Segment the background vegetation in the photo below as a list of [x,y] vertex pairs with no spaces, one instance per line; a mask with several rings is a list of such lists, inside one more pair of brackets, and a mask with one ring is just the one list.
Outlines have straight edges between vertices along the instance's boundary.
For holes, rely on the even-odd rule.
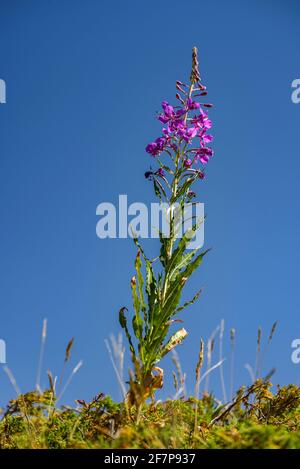
[[99,394],[89,403],[80,400],[76,409],[66,407],[56,408],[53,392],[49,389],[42,394],[35,391],[21,396],[10,402],[0,424],[0,448],[7,448],[228,448],[300,448],[300,390],[297,386],[291,385],[278,389],[275,394],[270,392],[270,382],[258,380],[248,389],[241,388],[229,406],[219,405],[212,395],[204,395],[199,401],[194,398],[172,400],[144,404],[139,417],[134,407],[130,409],[123,403],[114,403],[110,397]]

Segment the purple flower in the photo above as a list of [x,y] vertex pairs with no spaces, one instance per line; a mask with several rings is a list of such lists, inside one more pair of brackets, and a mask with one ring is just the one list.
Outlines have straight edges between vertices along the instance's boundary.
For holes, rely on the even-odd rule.
[[164,124],[168,123],[177,119],[178,119],[184,115],[188,111],[185,109],[180,109],[175,112],[174,107],[170,105],[167,101],[162,102],[162,106],[164,113],[159,115],[158,119]]
[[195,161],[199,161],[203,164],[206,164],[213,155],[213,151],[211,148],[203,147],[197,151],[197,152],[195,156]]
[[192,165],[192,160],[188,159],[185,159],[184,161],[184,165],[186,168],[190,168]]
[[181,119],[175,119],[170,125],[170,127],[172,131],[180,134],[180,132],[182,132],[186,129],[186,125],[185,125],[183,120]]
[[180,110],[176,111],[176,115],[175,113],[176,118],[179,118],[186,114],[187,110],[186,112],[186,109],[178,109]]
[[162,104],[162,108],[164,112],[164,113],[159,115],[158,119],[163,123],[168,123],[171,119],[175,117],[175,114],[173,106],[170,105],[167,101],[163,101]]
[[166,138],[164,137],[160,137],[155,140],[155,141],[151,143],[146,146],[146,151],[152,155],[153,156],[158,156],[164,149],[166,142]]
[[158,152],[157,148],[157,144],[154,142],[151,143],[146,146],[146,152],[147,152],[154,156],[157,156]]
[[167,117],[172,118],[174,114],[174,110],[173,106],[170,105],[167,101],[163,101],[162,103],[162,107],[164,112]]
[[164,170],[160,167],[159,169],[158,167],[158,169],[155,174],[156,174],[163,177],[165,174]]
[[203,134],[205,135],[201,135],[200,137],[203,143],[209,143],[213,141],[213,136],[208,134]]
[[167,127],[162,129],[163,134],[167,136],[168,138],[173,132],[173,130],[171,125],[169,124],[168,123]]
[[[155,157],[165,151],[173,160],[175,156],[180,156],[184,168],[186,168],[186,172],[197,174],[200,179],[205,178],[204,171],[192,168],[194,163],[199,162],[203,165],[207,164],[210,159],[213,155],[213,150],[205,145],[212,143],[213,139],[212,135],[207,133],[212,126],[212,122],[208,116],[208,112],[203,110],[206,107],[211,107],[210,104],[196,102],[197,97],[206,95],[206,87],[198,82],[194,93],[188,94],[187,87],[188,86],[177,80],[176,87],[180,94],[176,93],[176,98],[180,101],[179,105],[172,106],[168,101],[164,100],[161,104],[162,110],[158,115],[158,119],[163,125],[161,136],[147,145],[146,151]],[[151,171],[147,171],[144,176],[148,179],[155,179],[159,185],[159,177],[165,180],[165,172],[160,166],[157,170]],[[194,145],[191,149],[192,142],[195,137],[199,138],[200,145]]]
[[200,114],[194,117],[191,121],[192,124],[201,129],[208,129],[212,127],[212,123],[211,120],[208,119],[208,114],[201,109],[200,110]]
[[158,119],[164,124],[168,123],[170,119],[170,118],[165,115],[161,114],[162,115],[159,115]]
[[189,190],[187,194],[188,198],[190,199],[196,197],[196,193],[194,191],[190,190]]
[[193,100],[192,98],[188,98],[187,101],[187,109],[190,110],[198,109],[200,108],[200,104],[194,101]]
[[187,128],[183,136],[184,140],[188,142],[197,135],[198,131],[199,130],[195,127],[189,127],[191,128]]

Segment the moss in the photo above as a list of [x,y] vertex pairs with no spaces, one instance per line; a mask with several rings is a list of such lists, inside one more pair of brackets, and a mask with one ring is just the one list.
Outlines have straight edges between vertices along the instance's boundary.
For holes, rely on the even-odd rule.
[[[91,402],[79,401],[76,409],[55,407],[55,400],[48,391],[43,394],[32,392],[21,396],[16,400],[10,402],[0,424],[0,448],[7,448],[279,448],[300,448],[300,390],[297,386],[291,385],[278,389],[274,395],[270,391],[270,383],[258,382],[249,389],[240,391],[230,407],[218,406],[212,396],[203,396],[199,401],[192,398],[185,400],[171,400],[143,405],[138,418],[134,407],[129,409],[122,403],[114,403],[110,397],[100,394]],[[195,405],[199,406],[195,423]]]

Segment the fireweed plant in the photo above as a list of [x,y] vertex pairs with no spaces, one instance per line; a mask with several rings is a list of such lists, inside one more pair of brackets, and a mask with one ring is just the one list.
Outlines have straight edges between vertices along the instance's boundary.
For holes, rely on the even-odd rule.
[[180,215],[184,209],[184,205],[191,202],[196,196],[193,187],[196,182],[204,179],[204,167],[213,155],[213,150],[208,146],[214,138],[208,133],[212,125],[206,110],[213,105],[201,102],[207,94],[206,87],[202,84],[199,72],[197,50],[195,46],[192,51],[192,67],[189,85],[180,81],[176,82],[176,97],[178,104],[174,107],[166,101],[162,101],[162,112],[157,116],[162,126],[162,135],[146,146],[146,151],[157,161],[158,167],[145,172],[145,177],[153,183],[155,193],[159,200],[167,204],[169,208],[167,215],[169,227],[168,237],[159,232],[160,255],[152,261],[147,257],[138,240],[134,237],[138,250],[135,262],[136,274],[131,280],[134,313],[132,319],[132,328],[128,326],[127,308],[123,307],[119,312],[119,321],[126,334],[132,356],[135,371],[130,373],[130,386],[129,397],[132,403],[142,402],[163,385],[163,370],[156,366],[166,354],[183,341],[187,334],[183,327],[170,336],[169,331],[173,325],[182,321],[176,317],[178,313],[197,300],[202,290],[199,290],[189,302],[181,303],[182,291],[188,279],[201,263],[206,252],[196,248],[189,251],[188,244],[198,228],[201,222],[193,217],[190,228],[184,232],[180,240],[177,235],[179,226],[182,222]]

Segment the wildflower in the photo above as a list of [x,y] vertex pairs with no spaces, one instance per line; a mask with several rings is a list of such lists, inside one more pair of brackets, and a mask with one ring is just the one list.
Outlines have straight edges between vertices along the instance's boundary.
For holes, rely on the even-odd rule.
[[188,98],[187,101],[187,109],[190,110],[198,109],[200,108],[200,104],[194,101],[193,100],[192,98]]
[[175,116],[177,118],[179,118],[186,114],[187,110],[185,109],[178,109],[180,110],[176,111]]
[[185,159],[184,161],[184,165],[186,168],[190,168],[192,165],[192,160],[190,159]]
[[165,102],[162,102],[162,107],[164,111],[166,117],[172,118],[174,115],[174,110],[173,106],[171,106],[167,101],[163,101]]
[[146,151],[152,155],[153,156],[158,156],[164,149],[166,142],[166,138],[164,137],[160,137],[155,140],[155,141],[151,143],[146,146]]
[[196,193],[194,191],[190,190],[189,190],[187,194],[187,197],[190,199],[194,198],[195,196],[196,198]]
[[198,160],[203,164],[206,164],[213,155],[213,151],[212,149],[207,147],[203,147],[198,150],[195,156],[195,161],[199,161]]
[[[200,81],[200,76],[198,67],[197,50],[193,48],[192,71],[190,78],[191,84],[187,85],[179,80],[176,81],[176,98],[180,101],[177,106],[170,104],[168,100],[163,100],[161,104],[162,111],[158,114],[158,119],[163,125],[161,136],[146,146],[146,151],[153,156],[156,157],[164,152],[170,156],[174,162],[179,158],[182,166],[187,171],[191,170],[193,164],[199,162],[203,165],[207,164],[213,155],[212,149],[206,146],[213,141],[213,136],[206,132],[212,127],[212,122],[209,118],[208,113],[204,108],[209,108],[213,105],[209,103],[201,103],[197,101],[196,97],[203,97],[207,95],[206,87]],[[170,188],[161,168],[156,171],[147,171],[144,176],[148,179],[153,180],[155,175],[163,178],[162,184],[164,183]],[[200,180],[204,178],[204,173],[200,171],[198,174]],[[161,182],[154,180],[156,192],[159,183]],[[194,145],[193,142],[196,137],[200,145]],[[164,188],[160,187],[161,190],[164,195]],[[189,147],[193,144],[195,148]]]
[[208,119],[208,114],[204,111],[201,108],[200,110],[200,114],[194,117],[191,121],[192,124],[201,129],[203,128],[206,129],[210,129],[212,126],[212,121]]
[[213,141],[213,136],[208,134],[207,134],[203,133],[205,134],[200,135],[200,139],[201,139],[203,143],[209,143]]
[[163,177],[165,174],[164,170],[161,168],[160,168],[156,171],[155,175],[156,174]]
[[191,128],[187,128],[182,132],[182,136],[185,141],[188,142],[197,135],[198,131],[199,130],[195,127],[189,127]]
[[[160,233],[161,250],[159,256],[152,261],[146,257],[144,251],[142,256],[138,255],[135,262],[136,274],[131,280],[134,311],[131,331],[124,312],[119,315],[119,320],[128,340],[136,372],[136,378],[130,376],[130,401],[134,402],[136,395],[140,395],[138,405],[162,385],[162,372],[157,377],[152,373],[160,369],[155,366],[163,356],[183,341],[188,333],[183,328],[176,332],[167,340],[170,326],[175,322],[174,317],[177,313],[198,298],[199,291],[191,301],[179,306],[182,292],[188,279],[200,263],[206,251],[199,253],[191,263],[182,265],[188,250],[186,242],[177,241],[177,212],[171,211],[169,219],[169,234],[167,242]],[[186,200],[191,201],[196,195],[192,188],[194,182],[205,177],[204,171],[193,167],[194,163],[201,162],[204,166],[213,155],[212,149],[207,146],[214,139],[206,132],[213,126],[204,107],[211,107],[196,101],[196,96],[206,96],[206,87],[200,83],[200,78],[197,55],[197,49],[193,47],[192,58],[192,69],[188,86],[178,80],[176,84],[176,106],[165,100],[161,103],[162,110],[157,117],[162,124],[161,135],[146,146],[146,151],[155,157],[163,153],[166,163],[159,157],[157,169],[145,171],[145,177],[153,183],[155,193],[160,201],[165,200],[172,206],[184,204]],[[163,270],[156,273],[152,263],[159,260]],[[169,272],[180,272],[176,278],[176,287]],[[149,315],[144,294],[145,285],[149,303]],[[145,279],[141,269],[144,260],[146,267]],[[193,221],[193,229],[197,230],[197,222]],[[133,332],[136,340],[132,341],[131,336]],[[136,389],[142,389],[142,393],[136,393]],[[136,243],[141,251],[138,239]],[[198,246],[192,254],[200,249]]]
[[167,101],[163,101],[162,104],[162,108],[164,112],[164,113],[159,115],[158,119],[163,123],[168,123],[171,119],[175,117],[174,107],[170,105]]
[[171,125],[169,123],[167,127],[162,129],[163,134],[167,137],[170,137],[173,132],[173,129]]

